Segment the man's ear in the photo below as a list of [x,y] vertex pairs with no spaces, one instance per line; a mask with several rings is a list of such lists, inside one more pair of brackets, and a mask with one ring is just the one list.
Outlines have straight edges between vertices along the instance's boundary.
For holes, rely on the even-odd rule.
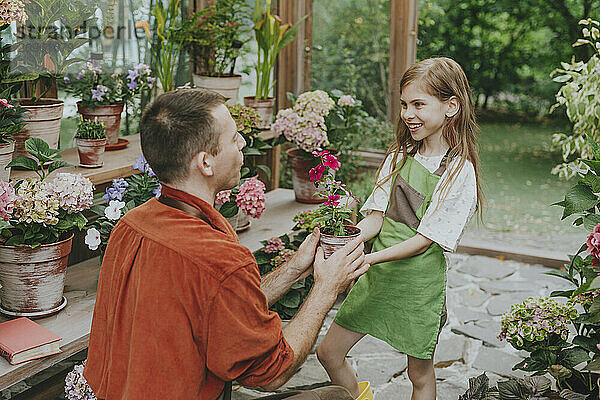
[[460,109],[460,103],[457,97],[456,96],[452,96],[451,98],[447,100],[446,105],[447,103],[447,107],[446,114],[445,112],[446,117],[450,118],[456,115]]
[[214,170],[215,165],[214,164],[214,159],[208,152],[201,151],[195,155],[192,159],[191,163],[190,168],[198,171],[204,176],[213,176],[215,171]]

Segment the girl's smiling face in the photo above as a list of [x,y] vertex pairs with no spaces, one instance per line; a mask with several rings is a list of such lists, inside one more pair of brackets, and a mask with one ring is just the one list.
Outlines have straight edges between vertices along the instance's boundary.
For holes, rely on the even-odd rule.
[[450,110],[449,103],[441,101],[435,97],[429,94],[416,83],[411,83],[402,89],[401,98],[401,118],[408,128],[414,140],[419,141],[424,140],[429,141],[441,139],[443,125],[446,115]]

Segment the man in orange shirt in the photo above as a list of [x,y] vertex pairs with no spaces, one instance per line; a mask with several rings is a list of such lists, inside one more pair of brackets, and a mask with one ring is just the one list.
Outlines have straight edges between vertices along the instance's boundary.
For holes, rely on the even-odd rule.
[[[224,98],[214,92],[197,89],[187,89],[162,94],[144,112],[140,125],[142,150],[150,166],[163,184],[161,197],[150,201],[126,214],[112,231],[101,269],[84,376],[99,399],[228,399],[229,381],[236,380],[239,384],[273,390],[284,384],[304,362],[315,341],[325,316],[341,292],[369,267],[365,262],[361,239],[354,240],[325,261],[321,249],[317,247],[319,233],[317,229],[305,241],[290,261],[261,279],[256,262],[249,250],[240,245],[236,234],[224,217],[213,208],[216,192],[234,187],[239,181],[245,143],[224,104]],[[315,280],[313,287],[300,310],[282,331],[279,317],[268,309],[296,282],[313,272]],[[328,387],[305,393],[283,395],[289,399],[353,399],[344,388]]]

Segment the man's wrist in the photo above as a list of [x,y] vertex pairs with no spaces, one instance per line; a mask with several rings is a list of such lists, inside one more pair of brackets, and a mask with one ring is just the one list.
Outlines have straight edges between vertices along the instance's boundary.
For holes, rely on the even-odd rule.
[[338,294],[331,286],[326,285],[319,282],[315,282],[311,290],[312,295],[319,299],[326,304],[331,308],[335,302],[337,298]]

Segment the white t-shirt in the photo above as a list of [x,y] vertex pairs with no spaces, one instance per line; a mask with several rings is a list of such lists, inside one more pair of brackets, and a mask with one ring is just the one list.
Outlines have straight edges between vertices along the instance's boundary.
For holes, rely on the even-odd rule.
[[[477,201],[476,179],[473,165],[467,160],[459,173],[455,178],[445,196],[441,198],[440,188],[446,176],[452,169],[458,161],[458,156],[448,164],[446,169],[434,191],[430,205],[425,212],[418,227],[417,232],[437,243],[445,250],[453,252],[456,248],[466,225],[474,213]],[[393,178],[389,180],[380,187],[376,187],[365,202],[360,211],[365,216],[374,210],[385,212],[388,205]],[[413,158],[432,173],[438,169],[444,155],[427,157],[421,155],[417,152]],[[391,162],[394,154],[390,154],[385,160],[380,173],[377,178],[377,184],[392,171]],[[398,156],[397,162],[401,161],[402,155]]]

